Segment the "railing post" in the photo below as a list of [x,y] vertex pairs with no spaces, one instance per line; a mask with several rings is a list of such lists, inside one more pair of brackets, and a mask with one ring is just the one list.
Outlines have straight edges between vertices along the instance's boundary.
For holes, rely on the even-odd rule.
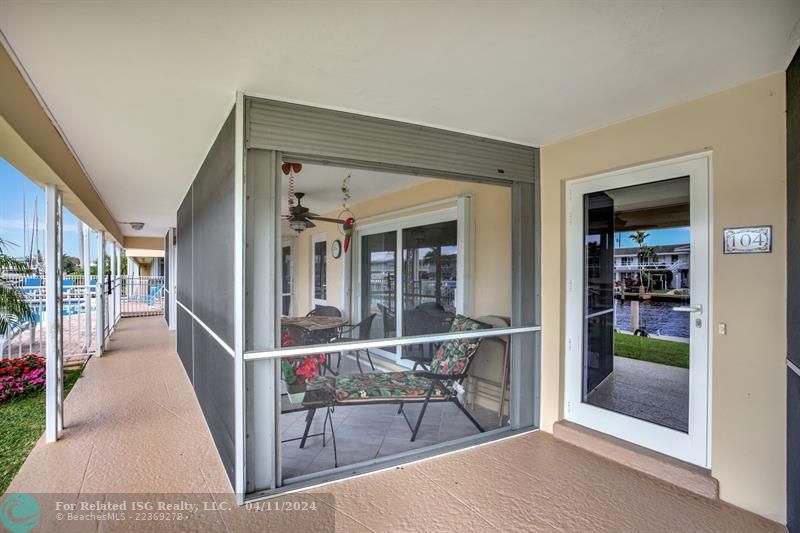
[[116,291],[115,287],[117,272],[117,262],[116,264],[117,248],[116,243],[112,242],[111,248],[110,261],[111,282],[109,298],[109,335],[111,335],[116,324]]
[[81,223],[82,227],[83,242],[81,262],[84,270],[84,277],[83,281],[84,285],[85,329],[84,352],[88,354],[90,349],[91,341],[92,324],[91,315],[91,286],[90,282],[91,278],[90,267],[90,231],[88,225]]
[[62,256],[61,249],[61,235],[59,228],[61,224],[59,211],[61,207],[60,198],[61,194],[55,185],[50,184],[46,185],[46,243],[45,256],[46,278],[46,315],[47,319],[45,388],[46,392],[46,442],[53,442],[57,441],[60,422],[61,397],[59,399],[59,372],[63,367],[63,348],[60,343],[61,338],[59,331],[61,323],[60,308],[61,290],[59,281]]
[[97,262],[97,269],[96,298],[96,351],[95,353],[97,357],[102,356],[104,348],[104,334],[105,327],[104,322],[105,318],[104,271],[105,249],[105,240],[103,231],[99,231],[97,243],[98,247]]

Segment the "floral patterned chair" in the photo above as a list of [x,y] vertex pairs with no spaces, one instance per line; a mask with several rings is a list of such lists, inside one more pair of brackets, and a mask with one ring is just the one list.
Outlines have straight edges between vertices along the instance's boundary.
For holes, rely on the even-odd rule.
[[[465,380],[471,362],[481,342],[480,337],[446,341],[438,349],[431,362],[429,371],[377,372],[337,376],[335,383],[335,405],[354,405],[394,403],[401,405],[397,413],[403,415],[412,433],[411,441],[415,440],[427,407],[430,402],[443,401],[453,402],[481,432],[485,431],[462,404],[458,397],[458,386]],[[471,331],[488,328],[492,326],[458,314],[453,321],[449,332]],[[416,422],[413,426],[403,409],[404,405],[413,402],[423,404]]]

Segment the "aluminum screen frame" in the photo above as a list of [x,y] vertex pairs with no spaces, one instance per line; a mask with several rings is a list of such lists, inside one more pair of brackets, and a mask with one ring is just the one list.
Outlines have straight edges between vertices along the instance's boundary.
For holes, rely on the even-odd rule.
[[[263,187],[262,197],[264,208],[274,210],[267,216],[276,220],[280,207],[274,196],[279,189],[280,164],[284,156],[293,161],[312,162],[412,175],[506,185],[512,188],[512,275],[515,285],[512,305],[513,325],[526,330],[514,334],[512,340],[512,372],[518,374],[512,386],[515,391],[511,399],[515,406],[509,431],[526,431],[539,425],[540,340],[538,335],[540,310],[539,241],[539,148],[506,143],[502,148],[495,144],[502,142],[447,131],[352,114],[249,97],[241,95],[244,105],[244,139],[241,147],[242,171],[237,177],[242,191],[239,199],[244,227],[235,235],[243,250],[253,247],[251,226],[255,217],[263,217],[264,213],[255,213],[249,199],[254,181]],[[264,449],[272,450],[273,465],[247,465],[247,499],[267,497],[288,489],[281,487],[276,401],[263,395],[257,401],[251,393],[246,399],[245,426],[242,430],[242,441],[249,439],[242,452],[249,463]],[[253,311],[243,304],[241,356],[248,374],[242,376],[242,389],[277,391],[280,378],[275,359],[248,360],[245,366],[244,357],[253,354],[252,330],[255,320],[247,313]],[[277,327],[281,301],[279,286],[281,265],[277,261],[269,268],[276,283],[253,284],[253,259],[242,252],[241,297],[256,301],[268,301],[275,308],[259,311],[263,319]],[[488,166],[467,156],[440,157],[446,147],[453,153],[453,142],[457,152],[465,146],[499,148]],[[268,257],[279,257],[281,240],[275,224],[262,228]],[[354,475],[350,469],[298,485],[290,485],[291,489]],[[410,149],[404,159],[388,159],[387,154],[399,146]],[[509,148],[512,160],[498,165],[497,154]],[[427,456],[451,448],[444,446],[420,452],[419,456]],[[411,137],[411,133],[428,140],[426,146],[421,146]],[[363,471],[383,467],[394,462],[384,460]],[[265,104],[279,110],[278,116],[265,112]],[[257,469],[261,484],[249,478]],[[433,165],[430,160],[434,153],[442,160]],[[279,336],[273,333],[267,336],[274,344]],[[264,363],[259,372],[253,371],[256,363]],[[376,147],[373,138],[379,139],[384,148]],[[418,457],[411,455],[398,461],[405,462]],[[502,438],[494,433],[488,439]]]
[[235,332],[234,310],[235,303],[234,254],[235,175],[234,171],[236,126],[235,110],[230,112],[190,187],[177,213],[177,343],[178,353],[191,382],[231,485],[236,486],[236,366],[233,347]]

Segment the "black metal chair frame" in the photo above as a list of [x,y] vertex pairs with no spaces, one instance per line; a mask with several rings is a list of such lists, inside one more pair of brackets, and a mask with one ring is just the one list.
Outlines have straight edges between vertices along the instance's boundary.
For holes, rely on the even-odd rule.
[[[359,336],[359,340],[365,340],[369,338],[369,334],[371,330],[372,323],[377,315],[376,313],[372,313],[357,324],[343,326],[340,328],[339,335],[336,341],[343,339],[343,335],[352,333],[353,331],[358,330]],[[355,355],[358,368],[360,373],[363,373],[360,358],[360,350],[354,350]],[[364,349],[373,372],[375,368],[369,349]],[[340,369],[342,353],[337,351],[338,356],[337,363],[337,371]],[[369,327],[364,327],[366,323]]]
[[306,317],[319,316],[342,317],[342,312],[337,307],[324,305],[326,306],[317,305],[317,306],[306,314]]
[[[486,431],[459,400],[457,394],[449,393],[450,389],[445,386],[444,381],[453,381],[461,385],[468,376],[468,371],[479,348],[480,342],[471,355],[463,371],[457,374],[438,374],[430,372],[414,371],[415,375],[431,379],[431,383],[424,397],[404,399],[399,398],[367,400],[359,402],[338,402],[334,397],[334,405],[342,407],[350,405],[354,406],[363,405],[392,404],[400,406],[396,414],[402,414],[409,428],[412,432],[410,441],[414,442],[418,433],[428,405],[432,402],[443,402],[448,401],[454,403],[459,409],[481,433]],[[422,403],[422,407],[416,421],[413,425],[404,410],[404,405],[408,403]],[[450,394],[444,396],[432,396],[437,387]],[[307,419],[306,432],[310,429],[311,421]]]

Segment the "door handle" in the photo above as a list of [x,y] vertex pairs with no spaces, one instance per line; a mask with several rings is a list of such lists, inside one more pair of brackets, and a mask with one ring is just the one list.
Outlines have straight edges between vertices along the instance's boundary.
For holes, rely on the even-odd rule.
[[678,306],[673,308],[673,311],[691,313],[702,313],[703,309],[702,305],[698,304],[699,305],[685,306]]

